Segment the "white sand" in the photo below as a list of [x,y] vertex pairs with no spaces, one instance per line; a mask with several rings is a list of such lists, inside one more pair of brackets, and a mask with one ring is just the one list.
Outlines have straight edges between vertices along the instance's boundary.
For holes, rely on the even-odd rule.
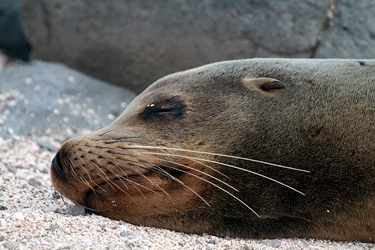
[[[16,137],[7,141],[0,137],[0,249],[245,249],[368,249],[375,248],[374,244],[339,242],[305,239],[248,240],[242,239],[223,238],[207,235],[199,235],[179,233],[167,230],[136,226],[95,215],[77,216],[72,215],[73,206],[70,202],[64,203],[56,194],[52,188],[49,177],[49,168],[50,162],[61,143],[54,135],[48,134],[43,137]],[[61,141],[61,136],[57,136]]]

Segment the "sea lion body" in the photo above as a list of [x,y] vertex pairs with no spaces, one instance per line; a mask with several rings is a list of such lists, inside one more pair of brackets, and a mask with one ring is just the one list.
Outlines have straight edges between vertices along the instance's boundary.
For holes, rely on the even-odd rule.
[[72,201],[107,217],[141,225],[160,227],[178,231],[253,238],[306,237],[345,240],[375,241],[375,60],[362,60],[251,59],[217,63],[170,75],[155,82],[134,100],[118,119],[107,127],[88,135],[72,139],[64,143],[54,160],[51,169],[52,183],[59,192]]

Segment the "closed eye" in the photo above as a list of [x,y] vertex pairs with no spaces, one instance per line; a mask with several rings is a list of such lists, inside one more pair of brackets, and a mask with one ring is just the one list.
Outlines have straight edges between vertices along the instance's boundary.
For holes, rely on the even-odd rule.
[[176,98],[172,98],[165,101],[158,102],[152,103],[147,105],[141,115],[144,119],[150,119],[160,117],[178,117],[183,115],[185,106]]

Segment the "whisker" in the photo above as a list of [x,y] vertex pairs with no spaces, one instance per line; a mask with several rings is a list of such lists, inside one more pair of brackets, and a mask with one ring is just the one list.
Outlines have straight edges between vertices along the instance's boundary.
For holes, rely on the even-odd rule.
[[[171,197],[169,193],[165,191],[162,187],[159,187],[161,186],[155,183],[145,176],[148,181],[149,179],[149,182],[157,187],[164,193],[169,197]],[[142,163],[138,161],[139,163],[139,164],[143,165],[145,169],[149,169],[145,167]],[[158,172],[151,168],[150,171],[156,172]],[[151,190],[155,193],[156,193],[158,192]]]
[[[156,191],[149,188],[143,185],[138,183],[135,181],[133,181],[129,179],[127,179],[127,181],[133,183],[133,185],[137,185],[145,189],[149,190],[149,191],[154,193],[157,194],[158,194]],[[143,194],[141,195],[145,198],[146,198]],[[169,196],[170,196],[168,193],[166,194]]]
[[105,141],[104,144],[112,144],[122,142],[131,142],[133,141],[129,139],[137,139],[142,137],[136,136],[130,136],[128,137],[111,138],[101,138],[93,140],[95,141]]
[[[143,165],[140,161],[136,161],[128,159],[122,159],[120,160],[113,158],[106,157],[102,155],[94,153],[91,152],[91,154],[97,155],[114,163],[114,161],[124,164],[128,164],[126,162],[136,163],[134,165],[140,168],[142,168],[146,170],[155,172],[152,168],[148,168]],[[155,183],[142,173],[134,169],[132,169],[119,165],[116,164],[120,169],[124,169],[142,177],[143,177],[151,183],[151,184],[156,186],[163,192],[167,195],[170,196],[166,191],[157,184]],[[108,149],[112,149],[116,150],[116,148],[109,147],[105,147],[93,146],[87,145],[87,147],[102,148]],[[137,158],[136,156],[128,154],[124,154],[124,155]]]
[[[163,167],[165,167],[178,171],[188,174],[203,181],[204,181],[217,188],[234,198],[242,204],[252,212],[258,217],[260,218],[259,214],[256,212],[248,205],[236,196],[231,193],[225,189],[214,183],[199,176],[191,173],[184,170],[167,165],[163,165]],[[159,160],[163,161],[163,159],[157,158],[152,158],[151,156],[152,159]],[[210,206],[202,197],[201,199],[209,206]],[[201,196],[194,191],[200,198]]]
[[[219,189],[232,197],[238,201],[258,217],[260,217],[259,214],[248,205],[239,198],[225,189],[214,183],[199,176],[181,169],[177,168],[167,165],[161,165],[164,167],[178,171],[188,174],[205,182]],[[211,178],[215,179],[220,182],[228,186],[234,190],[238,191],[237,189],[217,178],[199,170],[190,167],[186,165],[158,158],[136,155],[137,156],[116,152],[112,152],[112,154],[116,154],[140,158],[144,160],[144,158],[148,158],[166,162],[184,167],[195,171],[200,172],[205,175],[207,175]],[[201,196],[191,188],[177,178],[174,177],[164,170],[159,168],[161,172],[162,170],[165,176],[167,174],[171,178],[179,183],[188,189],[192,192],[203,201],[206,205],[210,207],[210,204]],[[193,160],[209,162],[208,160],[202,159],[200,158],[183,156],[179,155],[174,155],[180,157],[184,157],[188,159]],[[99,148],[107,148],[115,150],[121,150],[120,148],[104,147]],[[212,163],[218,163],[213,161],[212,161]],[[122,150],[127,148],[121,148]],[[149,151],[145,153],[150,153]],[[201,163],[205,165],[207,164]],[[153,169],[148,169],[151,170]]]
[[[72,171],[72,175],[78,180],[77,177],[78,179],[78,177],[74,170],[73,171],[73,167],[75,167],[75,166],[72,160],[70,159],[69,158],[70,166]],[[95,186],[97,186],[97,185],[92,179],[86,168],[83,167],[83,168],[85,171],[91,182],[94,183]],[[97,195],[95,190],[94,189],[89,183],[86,179],[85,184],[92,190],[95,195]],[[79,179],[81,179],[83,181],[81,177]]]
[[199,164],[212,170],[215,172],[216,172],[225,177],[228,179],[230,179],[229,177],[218,170],[210,166],[199,161],[193,159],[189,159],[190,158],[183,156],[185,155],[181,155],[181,157],[188,159],[194,162]]
[[[229,179],[230,179],[229,177],[216,169],[213,168],[209,166],[208,165],[201,162],[190,159],[191,160],[210,169]],[[96,146],[90,146],[93,147],[101,149],[110,149],[114,150],[127,149],[127,148],[120,147],[116,148],[112,147]],[[132,157],[133,155],[128,154],[124,154],[124,155]],[[120,154],[118,153],[113,153],[116,154]],[[181,157],[183,157],[182,155]]]
[[[288,188],[300,194],[305,196],[306,195],[302,192],[282,182],[276,180],[272,178],[262,174],[233,165],[228,164],[210,160],[206,159],[198,158],[197,157],[183,156],[185,157],[197,160],[218,164],[224,166],[230,167],[236,169],[253,174],[264,178],[279,184]],[[149,152],[140,152],[145,154],[160,155],[178,157],[182,157],[179,155],[165,153]]]
[[92,208],[85,206],[82,205],[77,203],[73,203],[76,205],[85,209],[96,212],[102,212],[107,211],[111,208],[105,209],[98,209]]
[[75,166],[71,159],[69,159],[69,162],[72,164],[69,164],[70,166],[72,176],[79,182],[89,187],[95,194],[96,196],[96,193],[92,186],[90,184],[84,177],[80,176],[78,176],[73,168],[74,166],[75,168]]
[[[164,159],[156,158],[156,159],[173,164],[181,166],[194,171],[198,172],[211,178],[225,185],[238,192],[238,190],[234,187],[227,183],[205,172],[194,168],[187,165],[170,161]],[[126,154],[118,152],[113,152],[113,154],[126,155]],[[182,157],[188,158],[189,160],[189,157],[181,156]],[[138,157],[143,157],[139,155],[138,155]],[[163,155],[162,153],[159,154]],[[157,154],[156,152],[155,154]]]
[[166,162],[180,166],[195,171],[213,179],[227,186],[237,192],[239,192],[239,190],[227,183],[207,173],[196,169],[185,164],[183,164],[176,162],[163,159],[159,158],[155,158],[155,159]]
[[127,174],[123,171],[122,166],[120,166],[116,164],[112,161],[122,172],[124,176],[122,176],[111,170],[102,165],[98,162],[98,164],[109,171],[117,177],[126,187],[129,191],[129,189],[126,184],[122,181],[122,179],[128,182],[142,195],[145,200],[146,198],[144,194],[143,194],[141,190],[140,190],[134,185],[137,185],[155,193],[157,193],[157,192],[143,185],[133,181],[128,178],[127,179]]
[[[127,164],[126,163],[114,158],[109,158],[99,154],[91,152],[89,152],[83,151],[89,154],[95,155],[103,158],[110,161],[115,165],[122,171],[125,176],[127,176],[127,174],[122,170],[124,169],[133,173],[139,176],[143,177],[151,183],[151,184],[156,186],[169,196],[169,194],[157,184],[153,182],[146,176],[142,173],[138,171],[127,168],[121,165],[116,164],[115,162],[119,162],[123,164]],[[128,179],[123,176],[121,176],[109,169],[101,165],[101,166],[109,171],[110,171],[115,175],[120,178],[123,178],[128,181],[130,179]],[[144,198],[146,198],[142,192],[136,187],[133,185],[141,194]],[[150,190],[152,190],[148,188],[142,185],[145,188]]]
[[[170,178],[171,179],[177,182],[186,188],[194,194],[204,202],[207,206],[211,207],[211,205],[201,196],[191,188],[184,183],[184,182],[173,176],[164,170],[152,163],[146,160],[142,159],[143,160],[150,164],[150,165],[155,167],[159,170],[154,172],[156,172]],[[139,158],[145,158],[145,156],[136,156]],[[148,157],[147,158],[155,159],[156,158]],[[189,173],[188,173],[194,176],[196,175]],[[167,193],[167,194],[169,197],[171,196]],[[168,167],[164,165],[162,165],[165,167]],[[155,171],[152,169],[151,169],[151,170]]]
[[113,129],[109,130],[99,135],[100,136],[102,136],[110,132],[117,130],[118,129]]
[[71,164],[69,164],[69,165],[71,172],[72,175],[78,182],[82,182],[81,181],[73,168],[73,166],[75,166],[71,160],[70,158],[69,161]]
[[[156,165],[148,161],[143,159],[145,161],[149,163],[149,165],[150,165],[157,169],[158,170],[153,169],[153,171],[162,175],[174,181],[175,181],[181,185],[186,188],[194,194],[204,202],[207,206],[211,207],[209,203],[202,197],[192,189],[184,183],[184,182],[173,176],[169,173],[163,169]],[[140,157],[140,158],[145,156],[137,156]],[[169,197],[171,196],[167,193],[167,194]],[[149,157],[147,158],[151,158],[153,157]],[[166,167],[165,165],[162,166]],[[166,192],[165,190],[164,192]]]
[[[192,173],[176,168],[170,166],[164,165],[162,166],[179,171],[185,173],[202,180],[214,186],[233,197],[255,214],[256,216],[260,217],[258,213],[256,213],[253,209],[240,199],[225,189],[217,185],[212,182]],[[238,189],[235,188],[229,184],[211,175],[204,172],[188,166],[186,165],[170,161],[163,159],[138,155],[137,156],[137,157],[144,158],[148,158],[161,161],[181,166],[198,172],[209,177],[214,179],[223,184],[238,192]],[[175,181],[177,180],[177,181],[196,195],[203,201],[204,201],[206,205],[210,206],[208,202],[202,197],[197,193],[185,184],[180,180],[172,176]],[[117,154],[127,156],[133,156],[131,155],[118,152],[114,152],[111,154]],[[119,150],[118,148],[110,148],[112,149]],[[170,174],[166,172],[169,176],[171,176]],[[200,159],[195,159],[198,160]]]
[[222,154],[216,153],[207,152],[190,150],[178,148],[173,148],[157,146],[153,146],[135,145],[128,145],[130,146],[123,149],[135,149],[139,148],[150,149],[158,149],[169,150],[187,152],[193,153],[210,155],[223,157],[236,159],[248,161],[262,164],[281,168],[297,171],[309,173],[311,172],[308,170],[300,169],[286,166],[267,162],[253,159],[236,156]]
[[[113,174],[116,174],[114,173],[110,170],[109,170],[106,168],[100,165],[98,165],[94,162],[89,159],[88,159],[84,157],[83,159],[90,162],[98,167],[100,168],[98,169],[102,169],[99,167],[102,167],[109,171]],[[118,185],[117,184],[112,181],[114,180],[109,180],[111,183],[124,193],[130,197],[130,195]],[[127,188],[126,184],[123,182],[124,181],[120,179],[120,180],[125,186]],[[108,176],[107,178],[109,179]],[[114,191],[116,191],[115,189]]]
[[[87,171],[86,168],[88,168],[85,164],[83,160],[84,159],[99,167],[99,170],[101,170],[105,177],[104,177],[99,173],[95,170],[96,174],[109,184],[115,192],[117,192],[116,191],[112,185],[111,184],[111,183],[121,190],[124,193],[132,199],[135,204],[137,204],[137,203],[131,196],[115,183],[108,178],[108,177],[100,167],[94,162],[86,158],[83,158],[82,160],[81,156],[79,159],[84,163],[79,165],[83,166],[82,167],[86,172],[88,175],[90,179],[95,185],[97,187],[101,189],[102,191],[107,192],[107,191],[93,181]],[[97,197],[97,193],[96,192],[86,180],[87,184],[86,183]],[[99,211],[105,211],[110,209],[105,209],[107,210],[96,210]],[[95,211],[94,209],[88,208],[89,209]],[[123,184],[126,186],[126,185],[124,182]],[[70,159],[71,163],[74,163],[71,161]]]
[[[121,177],[125,179],[126,179],[127,176],[126,175],[121,168],[120,170],[122,170],[122,171],[125,176],[125,177],[118,174],[104,166],[96,159],[94,160],[98,163],[94,165],[96,165],[100,168],[101,168],[105,169],[113,174],[117,177]],[[127,190],[129,190],[128,186],[121,180],[120,180]]]
[[[103,175],[101,175],[101,174],[97,172],[97,175],[103,179],[113,190],[114,191],[116,192],[116,190],[112,185],[110,180],[103,170],[101,168],[97,168],[102,172]],[[83,164],[80,165],[84,168],[86,168],[87,167],[85,163],[81,157],[78,158],[81,160]]]
[[[111,158],[107,157],[103,155],[88,151],[83,151],[89,154],[95,155],[102,158],[110,161],[114,164],[119,167],[119,166],[114,163],[115,162],[119,162],[125,164],[127,164],[118,160],[119,159]],[[132,173],[143,177],[147,179],[148,179],[147,177],[140,172],[134,169],[128,168],[124,166],[120,166],[124,169]],[[89,145],[86,147],[92,147],[97,148],[99,147],[93,146],[89,146]],[[128,160],[126,161],[133,162],[137,163],[139,162]],[[106,147],[104,148],[114,149],[116,148]],[[104,147],[100,147],[98,148],[102,148]],[[143,168],[140,166],[139,166],[139,167]],[[145,168],[145,169],[149,170],[146,168]],[[127,155],[130,156],[132,155]]]

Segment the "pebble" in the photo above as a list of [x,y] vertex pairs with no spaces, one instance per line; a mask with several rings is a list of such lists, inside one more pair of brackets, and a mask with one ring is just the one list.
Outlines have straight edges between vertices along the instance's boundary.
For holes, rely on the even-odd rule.
[[50,230],[54,230],[59,228],[59,225],[56,223],[52,223],[54,224],[51,224],[49,228]]
[[30,178],[28,184],[35,187],[39,187],[43,184],[42,183],[38,181],[38,180],[34,178]]
[[24,220],[25,219],[25,215],[21,212],[17,212],[13,214],[12,217],[14,219],[20,220]]
[[280,240],[263,240],[260,242],[264,245],[277,248],[277,246],[278,248],[281,244]]
[[74,76],[69,76],[68,79],[69,82],[74,83],[76,81]]
[[84,216],[86,213],[85,208],[82,207],[78,205],[74,205],[74,208],[73,206],[71,214],[74,216]]
[[26,78],[25,81],[26,84],[31,84],[32,83],[32,79],[30,78]]
[[3,243],[3,246],[7,249],[11,250],[16,249],[16,245],[11,242],[7,241]]
[[56,147],[49,143],[44,141],[37,141],[37,143],[40,147],[48,149],[51,151],[56,151],[57,149]]
[[120,236],[124,237],[126,236],[130,236],[133,235],[129,232],[122,232],[121,231]]

